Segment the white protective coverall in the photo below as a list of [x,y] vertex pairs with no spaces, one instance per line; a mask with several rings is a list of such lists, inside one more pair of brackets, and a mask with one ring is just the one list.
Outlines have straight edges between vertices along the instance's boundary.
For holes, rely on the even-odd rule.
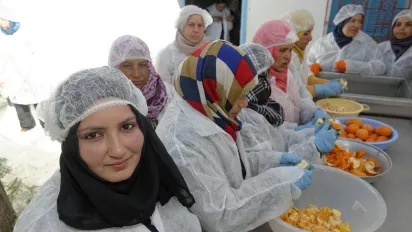
[[[385,65],[379,58],[379,51],[376,42],[368,35],[362,31],[359,31],[352,41],[341,49],[336,42],[332,32],[322,37],[315,42],[307,55],[309,64],[318,63],[322,66],[324,72],[335,72],[335,63],[343,59],[346,64],[346,73],[369,75],[382,75],[385,71]],[[346,19],[350,18],[358,14],[364,15],[363,7],[359,5],[348,4],[341,8],[335,17],[334,24],[337,25]]]
[[[287,211],[292,205],[292,199],[297,199],[300,195],[300,190],[293,183],[302,177],[303,173],[301,169],[279,167],[280,158],[283,153],[274,151],[270,141],[260,143],[256,142],[245,147],[244,142],[251,137],[245,138],[238,131],[236,144],[233,138],[219,127],[211,120],[197,111],[177,95],[167,109],[162,122],[158,125],[156,132],[179,168],[196,200],[195,205],[190,209],[199,219],[204,230],[209,231],[224,232],[229,231],[244,232],[252,230]],[[246,169],[246,176],[243,180],[240,156]]]
[[[36,50],[34,38],[34,34],[31,30],[29,23],[22,18],[14,15],[10,15],[11,11],[6,11],[2,9],[0,11],[0,17],[13,21],[18,22],[23,19],[19,30],[12,35],[6,35],[0,32],[0,80],[5,83],[5,95],[9,97],[12,102],[21,105],[27,105],[36,104],[50,96],[52,89],[47,76],[41,71],[42,66],[36,56]],[[0,3],[0,9],[3,8],[3,3]]]
[[226,20],[227,17],[231,16],[231,14],[230,10],[226,7],[221,12],[216,9],[216,4],[213,4],[207,8],[208,11],[212,17],[218,17],[222,18],[222,22],[214,22],[209,26],[208,27],[206,31],[206,34],[211,41],[221,39],[221,38],[222,26],[223,28],[223,40],[230,41],[230,32],[233,28],[233,23]]
[[[60,171],[57,171],[39,190],[37,194],[22,214],[17,221],[13,232],[36,232],[53,231],[66,232],[79,231],[68,226],[60,220],[57,210],[57,200],[60,189],[61,176]],[[164,206],[157,204],[155,211],[151,218],[153,225],[161,232],[179,232],[183,231],[190,232],[200,232],[198,219],[179,203],[177,199],[174,197]],[[134,226],[118,228],[112,228],[93,231],[110,232],[150,232],[142,223]]]
[[[198,15],[202,16],[205,28],[207,28],[213,21],[210,15],[207,11],[195,6],[189,5],[181,9],[180,14],[176,22],[176,37],[175,41],[170,44],[160,51],[156,58],[155,66],[156,70],[162,79],[165,83],[169,98],[169,100],[173,99],[173,86],[175,75],[179,66],[183,61],[190,53],[186,54],[178,48],[177,44],[179,43],[183,46],[188,47],[189,45],[183,43],[182,40],[178,40],[179,36],[183,36],[183,31],[188,19],[192,15]],[[193,50],[200,46],[201,44],[193,46]],[[207,41],[206,36],[201,42]]]
[[[412,79],[412,46],[401,56],[396,60],[396,56],[392,48],[390,41],[386,41],[379,44],[378,47],[382,55],[382,59],[385,64],[386,68],[385,74],[389,76],[399,77],[403,77]],[[412,22],[412,10],[404,10],[397,14],[394,19],[392,23],[392,29],[398,19],[402,17],[407,17]]]

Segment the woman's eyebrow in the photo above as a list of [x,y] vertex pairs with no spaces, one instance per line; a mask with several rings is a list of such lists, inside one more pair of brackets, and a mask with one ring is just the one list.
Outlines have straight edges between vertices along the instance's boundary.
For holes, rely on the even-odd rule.
[[[89,130],[93,131],[100,130],[104,129],[104,127],[95,126],[91,125],[88,125],[83,128],[78,130],[79,133],[83,131]],[[135,116],[130,116],[132,117],[129,117],[119,123],[119,125],[123,124],[132,120],[136,120],[137,121]]]

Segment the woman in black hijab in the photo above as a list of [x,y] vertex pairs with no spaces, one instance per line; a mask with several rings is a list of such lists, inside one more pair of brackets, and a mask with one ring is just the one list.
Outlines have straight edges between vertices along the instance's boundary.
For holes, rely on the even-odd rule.
[[[401,77],[412,79],[412,14],[412,10],[404,10],[397,14],[394,19],[392,25],[392,31],[391,36],[389,40],[379,44],[379,50],[383,53],[381,56],[386,66],[386,75],[390,76]],[[412,86],[410,86],[410,92],[412,92]]]
[[52,139],[62,143],[62,152],[60,160],[60,172],[56,172],[50,180],[42,186],[39,192],[22,214],[16,224],[15,231],[65,231],[88,230],[153,232],[173,231],[201,231],[199,220],[186,209],[194,205],[194,199],[177,167],[156,135],[149,121],[142,115],[147,114],[147,106],[143,95],[120,71],[106,67],[77,72],[59,86],[54,94],[48,101],[45,111],[45,130]]

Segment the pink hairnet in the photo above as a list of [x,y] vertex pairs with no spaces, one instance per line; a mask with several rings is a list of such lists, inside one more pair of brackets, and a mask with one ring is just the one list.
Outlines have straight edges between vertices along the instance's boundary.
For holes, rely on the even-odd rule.
[[257,31],[253,39],[253,43],[259,44],[267,48],[271,48],[275,46],[278,46],[290,44],[294,44],[298,40],[297,33],[293,30],[291,26],[288,22],[281,20],[272,20],[263,24]]

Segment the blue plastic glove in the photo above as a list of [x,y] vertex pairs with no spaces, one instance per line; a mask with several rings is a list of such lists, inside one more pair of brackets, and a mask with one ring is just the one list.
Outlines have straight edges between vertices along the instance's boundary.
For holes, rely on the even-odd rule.
[[[294,166],[298,164],[302,161],[302,158],[296,155],[287,153],[284,153],[281,157],[279,166]],[[311,163],[309,168],[310,170],[314,169],[313,163],[312,165]]]
[[314,119],[312,120],[307,123],[303,125],[297,126],[295,129],[295,131],[299,131],[304,129],[311,128],[315,127],[316,120]]
[[326,112],[321,109],[317,109],[314,113],[314,117],[315,123],[320,117],[320,119],[331,118],[332,118],[331,116],[326,113]]
[[296,186],[302,190],[304,190],[309,187],[310,183],[311,185],[312,177],[312,172],[313,171],[304,169],[304,175],[298,181],[294,183]]
[[337,80],[333,80],[329,82],[324,84],[318,84],[314,85],[314,86],[316,97],[330,97],[339,95],[344,92],[343,87],[343,85]]
[[338,132],[332,128],[328,128],[330,127],[330,123],[324,123],[321,128],[319,132],[315,135],[315,144],[318,150],[323,153],[330,152],[334,147],[336,140],[337,140]]
[[330,121],[327,121],[322,124],[318,125],[316,125],[316,123],[317,119],[315,119],[311,120],[309,123],[302,125],[298,126],[294,129],[297,131],[304,130],[302,129],[314,128],[315,130],[315,134],[317,134],[321,129],[322,128],[325,126],[326,128],[325,124],[327,124],[329,128],[330,126]]

